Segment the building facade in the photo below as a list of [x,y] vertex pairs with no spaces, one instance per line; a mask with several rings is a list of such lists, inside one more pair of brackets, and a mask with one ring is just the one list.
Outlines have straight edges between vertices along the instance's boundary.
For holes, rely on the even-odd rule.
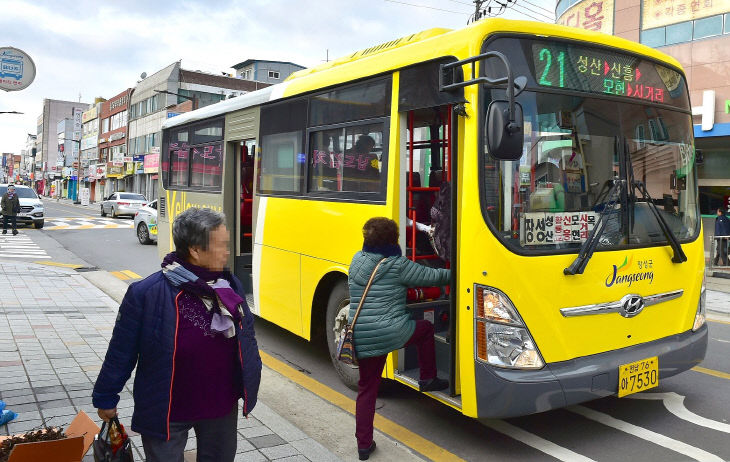
[[290,75],[295,72],[306,68],[297,64],[289,62],[248,59],[231,67],[236,70],[236,76],[244,80],[260,82],[271,84],[281,83]]
[[[720,208],[730,211],[730,0],[559,0],[556,7],[556,21],[560,24],[608,33],[653,47],[677,59],[683,67],[686,75],[692,107],[698,176],[700,209],[707,239],[714,231],[715,209]],[[709,250],[709,240],[705,246]]]
[[117,190],[124,190],[124,159],[127,155],[128,125],[128,109],[133,90],[129,88],[103,102],[100,107],[99,122],[98,150],[99,154],[95,163],[90,165],[91,172],[97,185],[92,196],[94,201],[100,201],[107,197]]
[[134,89],[129,109],[129,135],[127,155],[124,159],[124,178],[123,190],[143,194],[148,200],[154,200],[158,194],[158,174],[155,166],[158,162],[161,143],[161,126],[165,120],[188,110],[196,109],[267,86],[267,84],[207,73],[182,69],[179,62],[175,62],[140,81]]
[[94,104],[86,111],[82,115],[81,161],[80,167],[82,172],[81,176],[83,183],[82,187],[89,188],[90,192],[90,201],[95,201],[96,185],[96,180],[90,169],[90,165],[96,164],[99,156],[98,147],[98,140],[100,120],[99,115],[102,103],[106,100],[102,98],[96,98]]
[[[42,194],[51,195],[51,185],[56,181],[61,182],[67,157],[72,166],[72,158],[75,152],[78,160],[79,148],[79,143],[73,143],[75,147],[67,146],[72,150],[67,153],[65,144],[62,152],[59,148],[58,125],[60,121],[68,118],[76,123],[79,129],[71,131],[71,136],[78,135],[77,140],[81,140],[81,121],[82,113],[88,109],[90,103],[74,102],[49,99],[44,99],[42,112],[37,121],[36,145],[37,153],[35,164],[35,188]],[[71,176],[67,169],[68,175],[64,181],[68,182]]]

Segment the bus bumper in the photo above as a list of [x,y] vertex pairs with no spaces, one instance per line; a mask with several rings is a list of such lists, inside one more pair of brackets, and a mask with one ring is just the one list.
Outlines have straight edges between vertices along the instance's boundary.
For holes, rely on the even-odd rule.
[[604,353],[548,364],[541,370],[531,371],[503,369],[476,362],[475,367],[478,418],[506,418],[542,412],[616,394],[618,387],[618,366],[653,356],[659,356],[660,381],[696,366],[704,359],[708,342],[708,329],[706,324],[695,332],[689,331],[646,343]]

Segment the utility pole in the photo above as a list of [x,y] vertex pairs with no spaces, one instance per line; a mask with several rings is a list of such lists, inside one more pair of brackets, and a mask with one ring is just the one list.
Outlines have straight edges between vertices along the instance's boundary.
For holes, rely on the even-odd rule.
[[479,20],[481,17],[481,10],[482,6],[485,2],[486,1],[487,3],[492,0],[474,0],[473,2],[475,5],[475,11],[472,18],[471,22],[475,22]]

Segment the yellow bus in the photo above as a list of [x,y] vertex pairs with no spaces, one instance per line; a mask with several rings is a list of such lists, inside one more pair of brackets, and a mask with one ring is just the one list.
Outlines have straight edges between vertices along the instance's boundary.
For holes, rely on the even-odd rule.
[[[362,244],[361,227],[369,217],[384,216],[398,221],[404,254],[421,264],[453,268],[450,286],[409,290],[409,306],[415,319],[429,319],[435,326],[439,375],[450,380],[450,389],[428,395],[474,418],[508,417],[535,413],[609,395],[623,396],[652,386],[703,361],[707,344],[704,304],[704,252],[698,208],[691,109],[684,74],[676,60],[653,49],[612,36],[542,23],[488,19],[459,30],[431,29],[369,48],[290,76],[285,82],[169,119],[163,126],[158,246],[162,255],[172,249],[170,225],[181,211],[192,206],[208,206],[226,213],[234,247],[229,264],[245,286],[253,313],[307,340],[326,339],[336,372],[349,387],[356,386],[358,371],[334,360],[334,340],[346,320],[348,263]],[[407,347],[390,354],[383,376],[417,389],[417,353]]]

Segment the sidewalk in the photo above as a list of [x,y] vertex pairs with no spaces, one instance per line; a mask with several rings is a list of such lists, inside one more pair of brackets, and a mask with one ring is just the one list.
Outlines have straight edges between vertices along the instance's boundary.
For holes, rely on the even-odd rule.
[[[118,304],[83,276],[72,269],[51,267],[28,263],[1,261],[0,266],[0,398],[7,403],[7,408],[18,413],[19,417],[0,429],[0,435],[21,433],[45,425],[66,426],[81,409],[98,422],[96,412],[91,403],[91,392],[106,351],[115,320]],[[338,457],[260,400],[248,420],[239,415],[238,430],[239,436],[237,461],[338,461]],[[132,377],[123,390],[118,408],[122,423],[129,429],[132,411]],[[140,435],[129,431],[137,460],[144,460]],[[185,460],[194,460],[195,438],[191,431]],[[83,461],[94,461],[90,452]]]

